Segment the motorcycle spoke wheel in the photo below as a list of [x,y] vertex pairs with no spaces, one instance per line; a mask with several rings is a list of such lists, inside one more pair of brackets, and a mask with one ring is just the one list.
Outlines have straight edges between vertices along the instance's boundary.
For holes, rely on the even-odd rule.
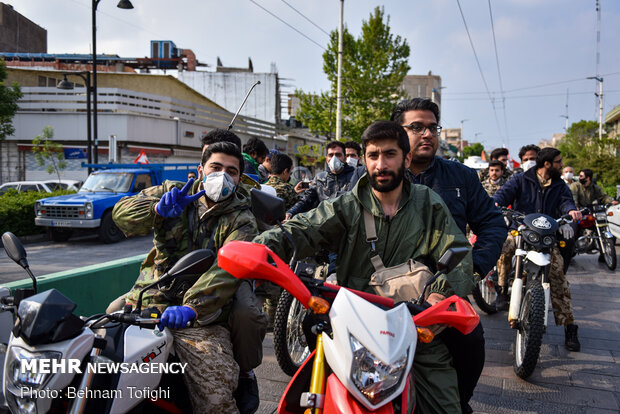
[[530,376],[535,369],[540,352],[544,330],[544,319],[545,305],[544,292],[539,281],[532,281],[528,286],[523,298],[519,315],[520,325],[515,337],[514,350],[514,360],[513,367],[515,372],[520,378],[524,379]]
[[498,294],[498,287],[493,273],[488,275],[477,282],[472,291],[472,295],[476,303],[481,310],[488,314],[493,314],[497,312],[494,303]]
[[604,247],[603,253],[606,265],[611,270],[615,270],[617,265],[617,259],[615,247],[613,239],[605,239],[603,243],[603,249]]
[[292,377],[310,353],[303,330],[302,325],[304,319],[307,313],[307,311],[289,292],[283,291],[278,302],[274,319],[274,326],[273,330],[274,340],[274,350],[276,357],[278,363],[283,372]]

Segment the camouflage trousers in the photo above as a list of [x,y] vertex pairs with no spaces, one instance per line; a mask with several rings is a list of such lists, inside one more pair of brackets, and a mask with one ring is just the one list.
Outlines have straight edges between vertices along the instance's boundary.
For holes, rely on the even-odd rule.
[[232,393],[237,387],[239,375],[239,368],[233,357],[232,346],[229,330],[221,326],[213,325],[204,327],[170,330],[173,334],[175,351],[181,362],[187,363],[184,379],[188,389],[194,413],[239,413]]
[[[574,323],[571,295],[568,282],[565,276],[563,268],[564,262],[563,258],[557,245],[551,252],[551,262],[549,270],[549,277],[551,302],[554,314],[556,326],[565,326]],[[497,263],[498,277],[498,284],[503,287],[506,287],[507,279],[512,269],[512,259],[516,250],[515,237],[509,234],[505,242],[499,259]]]

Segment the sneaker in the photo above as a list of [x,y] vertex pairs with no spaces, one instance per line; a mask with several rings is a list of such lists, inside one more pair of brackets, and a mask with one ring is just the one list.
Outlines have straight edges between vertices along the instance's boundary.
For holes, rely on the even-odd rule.
[[574,324],[569,325],[565,326],[565,345],[568,350],[574,352],[580,352],[580,343],[578,339],[578,326]]
[[239,409],[240,414],[253,414],[258,410],[260,402],[259,397],[259,393],[257,380],[252,371],[250,374],[242,373],[239,379],[238,386],[233,395],[236,401],[237,408]]

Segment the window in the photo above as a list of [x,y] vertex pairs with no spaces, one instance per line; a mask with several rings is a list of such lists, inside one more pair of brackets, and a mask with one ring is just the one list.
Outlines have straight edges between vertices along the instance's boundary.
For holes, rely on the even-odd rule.
[[21,193],[22,192],[31,191],[39,191],[39,190],[36,184],[22,184],[20,188]]
[[136,179],[136,181],[134,187],[134,191],[137,192],[152,186],[152,183],[150,175],[146,174],[139,174]]

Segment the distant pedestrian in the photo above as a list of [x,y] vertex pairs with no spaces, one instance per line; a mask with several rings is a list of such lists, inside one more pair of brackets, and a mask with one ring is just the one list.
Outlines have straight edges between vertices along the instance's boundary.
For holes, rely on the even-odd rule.
[[248,141],[243,147],[243,156],[245,163],[245,168],[243,172],[250,175],[258,181],[259,177],[258,166],[263,163],[269,151],[264,142],[258,138],[252,137]]

